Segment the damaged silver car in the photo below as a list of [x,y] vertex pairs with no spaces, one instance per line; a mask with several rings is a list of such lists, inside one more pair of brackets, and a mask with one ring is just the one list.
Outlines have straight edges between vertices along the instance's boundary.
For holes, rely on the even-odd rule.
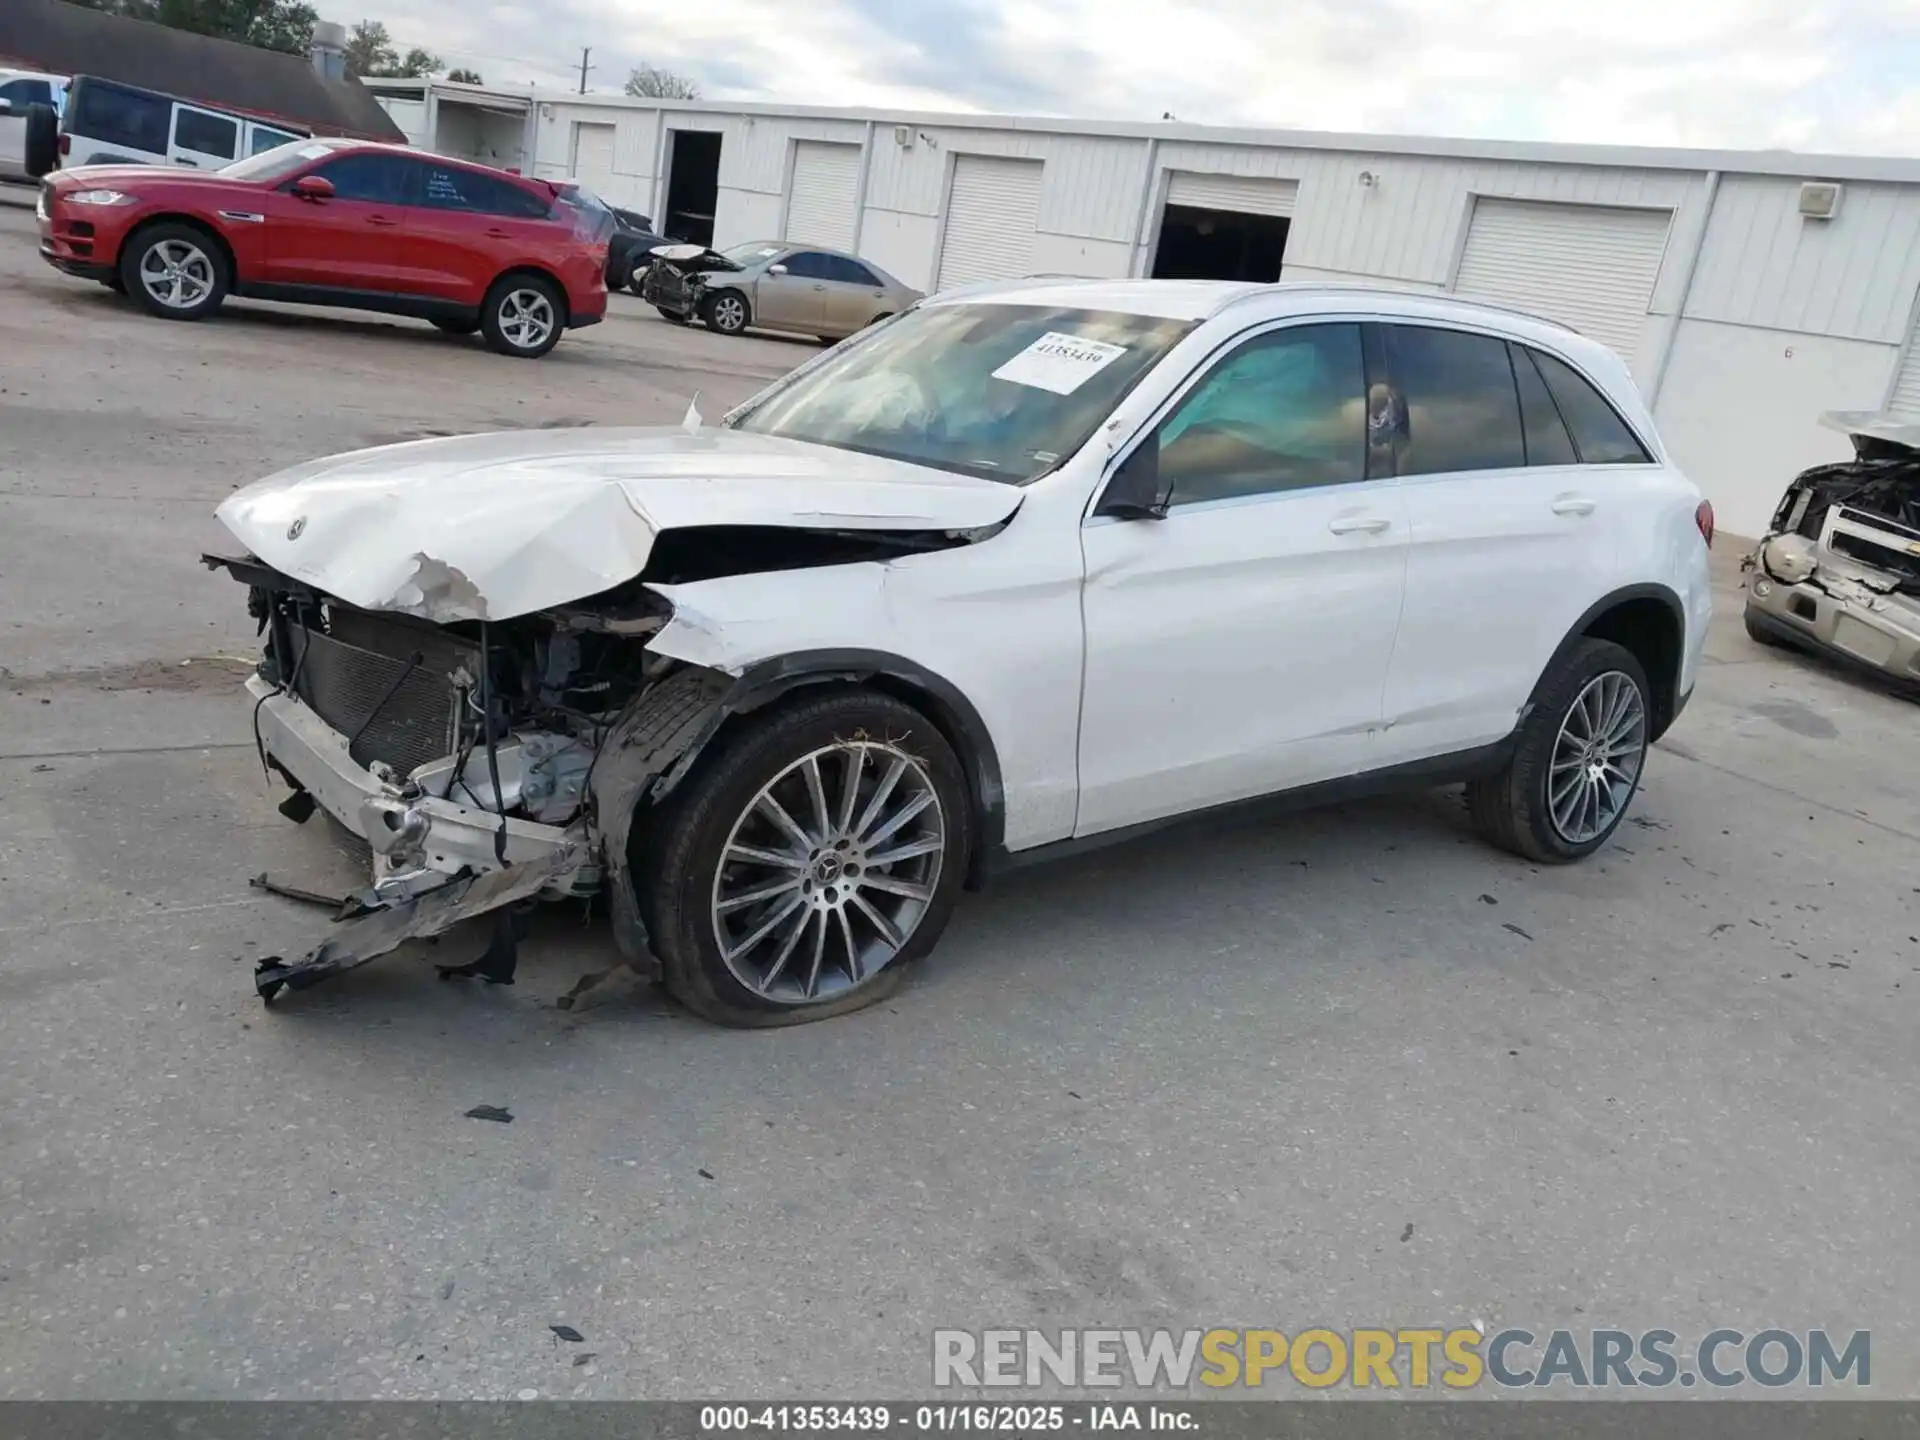
[[1920,696],[1920,424],[1885,415],[1837,411],[1822,417],[1823,425],[1849,435],[1856,453],[1855,460],[1815,467],[1797,475],[1778,505],[1767,536],[1742,564],[1748,573],[1744,617],[1747,633],[1759,643],[1808,649],[1884,678],[1905,694]]
[[371,849],[371,886],[311,954],[261,962],[255,985],[268,1000],[480,915],[493,916],[493,941],[461,974],[511,980],[518,918],[535,900],[604,895],[623,954],[704,1017],[746,1026],[819,1018],[881,999],[937,940],[960,894],[991,872],[1237,804],[1462,781],[1480,833],[1537,864],[1574,862],[1604,845],[1628,812],[1650,746],[1687,704],[1710,614],[1711,509],[1669,459],[1619,357],[1559,326],[1448,299],[1340,287],[1029,280],[937,296],[817,357],[712,426],[520,432],[423,441],[318,460],[237,491],[218,513],[245,553],[208,558],[247,586],[264,651],[248,686],[261,760],[289,783],[288,817],[331,816]]

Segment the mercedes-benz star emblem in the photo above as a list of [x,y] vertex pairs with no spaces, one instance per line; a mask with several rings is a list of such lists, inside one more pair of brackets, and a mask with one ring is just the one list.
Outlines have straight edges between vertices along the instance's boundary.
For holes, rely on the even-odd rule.
[[292,542],[300,537],[307,525],[307,520],[304,516],[295,519],[289,527],[287,533],[287,539]]

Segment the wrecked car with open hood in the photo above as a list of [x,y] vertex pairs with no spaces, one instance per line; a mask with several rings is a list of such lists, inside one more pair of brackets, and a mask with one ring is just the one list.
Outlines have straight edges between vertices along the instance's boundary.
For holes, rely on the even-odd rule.
[[[255,986],[269,1000],[481,915],[495,917],[493,943],[460,973],[511,979],[516,916],[536,900],[604,894],[622,952],[704,1017],[747,1026],[806,1020],[873,1003],[935,944],[960,894],[998,866],[1068,852],[1236,802],[1464,780],[1481,833],[1538,863],[1574,861],[1602,846],[1627,813],[1648,747],[1687,703],[1711,606],[1705,561],[1712,514],[1667,459],[1623,364],[1600,346],[1546,323],[1427,296],[1207,283],[1020,281],[941,296],[820,355],[721,420],[671,429],[538,431],[429,440],[317,460],[235,492],[218,513],[244,552],[207,558],[245,584],[264,644],[248,689],[261,759],[292,788],[281,809],[296,822],[323,810],[369,846],[372,882],[316,950],[260,964]],[[1455,430],[1454,401],[1422,395],[1420,346],[1458,349],[1510,389],[1513,452],[1551,466],[1526,563],[1489,573],[1469,525],[1474,476],[1426,488],[1465,548],[1408,565],[1414,489],[1389,482]],[[1580,529],[1594,509],[1643,546],[1587,543]],[[1539,400],[1521,436],[1520,394]]]
[[1822,417],[1822,424],[1848,435],[1856,451],[1854,460],[1812,467],[1796,477],[1780,501],[1767,535],[1743,564],[1748,572],[1744,616],[1748,634],[1763,644],[1784,644],[1829,655],[1854,668],[1877,673],[1906,693],[1920,695],[1920,424],[1885,415],[1837,411]]

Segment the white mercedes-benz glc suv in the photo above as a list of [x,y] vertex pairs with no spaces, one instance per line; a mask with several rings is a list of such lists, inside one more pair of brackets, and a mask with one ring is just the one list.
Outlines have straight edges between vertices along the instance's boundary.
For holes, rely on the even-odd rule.
[[825,353],[719,421],[659,430],[550,430],[423,441],[316,461],[237,492],[218,512],[247,553],[209,558],[247,583],[266,644],[251,690],[264,755],[294,789],[282,808],[298,820],[322,808],[372,847],[362,913],[307,956],[262,963],[259,992],[303,987],[463,919],[498,911],[492,943],[466,973],[511,978],[515,911],[535,898],[606,892],[622,949],[701,1015],[732,1024],[778,1024],[840,1012],[880,999],[937,940],[961,892],[997,869],[1246,803],[1465,781],[1472,821],[1491,842],[1536,862],[1575,861],[1603,845],[1623,819],[1653,742],[1689,699],[1710,614],[1711,509],[1670,460],[1620,358],[1561,326],[1445,298],[1322,285],[1028,280],[939,295]]

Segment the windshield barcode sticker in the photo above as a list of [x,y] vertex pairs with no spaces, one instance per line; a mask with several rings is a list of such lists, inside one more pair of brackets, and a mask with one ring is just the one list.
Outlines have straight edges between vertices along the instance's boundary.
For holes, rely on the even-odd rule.
[[1048,332],[992,372],[992,378],[1064,395],[1071,394],[1095,374],[1126,353],[1125,347],[1058,332]]

